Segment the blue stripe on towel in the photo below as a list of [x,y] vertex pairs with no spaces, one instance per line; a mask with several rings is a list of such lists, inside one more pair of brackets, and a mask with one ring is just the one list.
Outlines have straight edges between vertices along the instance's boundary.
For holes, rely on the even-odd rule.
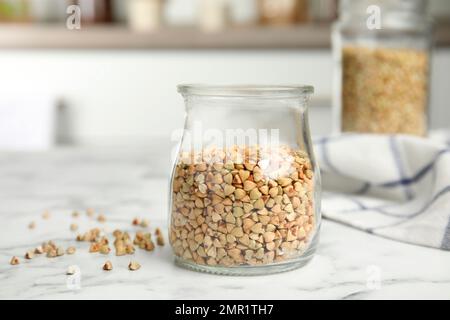
[[[399,225],[405,222],[405,220],[409,220],[409,219],[417,216],[423,213],[433,205],[437,200],[443,196],[448,193],[450,193],[450,185],[449,185],[433,196],[433,198],[428,202],[419,210],[413,213],[406,216],[404,215],[397,214],[390,213],[380,209],[375,209],[375,211],[377,211],[383,214],[396,217],[403,218],[402,221],[397,222],[393,224],[385,226],[372,228],[375,230],[375,229],[379,229],[391,227]],[[370,207],[369,210],[371,210]]]
[[373,186],[370,183],[366,182],[361,188],[361,189],[355,192],[355,193],[359,195],[363,195],[367,193],[368,193],[369,189]]
[[[443,155],[450,153],[450,149],[443,149],[436,154],[432,161],[410,177],[406,177],[404,171],[396,141],[395,140],[395,136],[390,136],[390,145],[395,162],[399,171],[400,179],[379,184],[372,184],[367,181],[360,181],[365,184],[353,193],[360,195],[367,194],[372,187],[391,188],[400,186],[404,186],[407,199],[410,200],[414,198],[412,191],[408,186],[416,183],[426,176],[429,171],[434,168],[436,164]],[[357,137],[357,135],[349,135],[341,136],[326,137],[315,139],[314,144],[321,147],[320,149],[324,163],[334,173],[346,177],[347,175],[341,172],[338,168],[333,165],[329,155],[327,145],[329,142],[338,140]]]
[[[394,209],[400,207],[405,204],[404,202],[396,204],[385,204],[378,206],[372,207],[368,207],[364,205],[359,201],[361,205],[358,205],[359,209],[346,209],[337,212],[342,213],[352,213],[360,211],[376,211],[381,214],[392,217],[407,218],[413,217],[422,213],[427,209],[427,203],[424,208],[424,209],[418,212],[408,215],[403,214],[405,213],[395,213],[384,211],[390,209]],[[450,184],[440,192],[433,197],[429,204],[430,204],[434,201],[439,197],[441,193],[445,193],[450,191]],[[432,169],[433,176],[433,180],[432,185],[435,185],[436,173],[436,168],[434,165]],[[354,203],[356,199],[347,196],[344,198],[351,199]],[[344,195],[340,195],[341,197]]]
[[[356,202],[356,199],[349,197],[345,196],[342,194],[338,197],[343,197],[354,203],[359,207],[357,208],[349,209],[337,210],[334,212],[339,213],[355,213],[359,211],[377,211],[380,213],[384,214],[384,212],[382,212],[383,209],[388,208],[394,207],[394,205],[388,204],[383,205],[374,207],[368,207],[364,205],[361,201]],[[389,215],[391,214],[386,214]]]
[[[403,164],[400,153],[397,144],[396,137],[391,135],[389,138],[389,146],[393,155],[395,164],[396,164],[398,172],[400,177],[400,181],[401,181],[405,179],[405,172]],[[407,200],[409,200],[413,199],[413,194],[408,184],[405,184],[404,187],[405,195]]]
[[433,196],[432,200],[425,204],[423,208],[410,216],[411,217],[417,216],[424,212],[425,211],[440,198],[444,195],[450,192],[450,185],[444,188],[436,194]]
[[[404,177],[403,179],[386,182],[379,184],[373,185],[369,182],[363,180],[364,186],[360,189],[362,190],[355,193],[362,194],[367,193],[368,189],[371,187],[392,188],[400,186],[405,185],[413,184],[418,182],[432,169],[433,169],[442,156],[450,153],[450,149],[444,149],[439,151],[431,162],[427,164],[420,170],[410,177]],[[329,165],[330,160],[327,158]],[[340,172],[335,172],[338,173]]]
[[346,135],[336,136],[326,136],[318,138],[313,139],[313,144],[316,145],[321,145],[326,143],[331,142],[338,140],[341,140],[353,137],[357,137],[357,135],[355,134],[344,134]]
[[361,211],[367,210],[367,207],[360,201],[359,200],[352,197],[346,197],[347,199],[356,204],[359,208],[359,210],[363,210]]
[[415,183],[422,179],[431,169],[433,169],[440,157],[450,152],[450,149],[444,149],[437,153],[433,160],[428,164],[426,165],[416,173],[416,174],[409,178],[405,178],[397,181],[387,182],[380,185],[380,187],[385,187],[389,188],[394,187],[401,185],[406,185]]

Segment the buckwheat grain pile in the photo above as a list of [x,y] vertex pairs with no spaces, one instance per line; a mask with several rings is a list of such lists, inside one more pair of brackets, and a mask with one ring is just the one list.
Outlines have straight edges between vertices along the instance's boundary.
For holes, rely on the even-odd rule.
[[307,248],[315,229],[315,222],[313,192],[314,187],[313,170],[310,160],[305,152],[292,149],[287,146],[272,148],[234,146],[226,149],[209,148],[198,153],[194,152],[184,152],[177,163],[173,180],[172,211],[170,231],[170,241],[176,255],[182,259],[200,264],[227,266],[268,264],[276,262],[280,262],[300,256]]

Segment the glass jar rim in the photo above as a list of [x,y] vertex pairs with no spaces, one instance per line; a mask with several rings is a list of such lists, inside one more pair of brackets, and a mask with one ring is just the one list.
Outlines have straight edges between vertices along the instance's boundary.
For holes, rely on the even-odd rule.
[[178,92],[184,96],[187,95],[206,96],[217,97],[236,97],[259,98],[295,98],[300,97],[314,93],[314,87],[307,85],[217,85],[195,84],[181,84],[177,86]]

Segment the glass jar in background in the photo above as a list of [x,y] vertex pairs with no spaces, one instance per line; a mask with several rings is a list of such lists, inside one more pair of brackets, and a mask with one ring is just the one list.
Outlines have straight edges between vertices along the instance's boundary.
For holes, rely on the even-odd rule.
[[28,22],[30,21],[29,8],[29,4],[28,0],[0,0],[0,22],[8,22],[17,23]]
[[29,0],[30,12],[31,17],[33,22],[42,23],[52,23],[65,21],[67,17],[66,10],[69,4],[68,2],[59,0]]
[[333,28],[333,48],[335,60],[335,78],[333,103],[337,131],[370,133],[393,134],[397,133],[424,136],[428,129],[429,76],[431,45],[431,23],[426,16],[427,0],[342,0],[340,10],[340,18]]
[[310,10],[310,16],[311,14],[310,20],[315,23],[321,23],[325,22],[329,23],[333,21],[337,18],[338,6],[338,0],[315,0],[309,2]]
[[318,241],[321,218],[320,209],[320,174],[313,154],[308,121],[307,104],[313,89],[307,86],[280,86],[276,87],[246,86],[213,86],[183,85],[178,88],[185,100],[187,114],[183,135],[174,166],[171,182],[169,210],[170,240],[177,264],[193,270],[219,274],[240,275],[252,275],[286,271],[302,266],[312,258]]
[[265,25],[286,25],[307,22],[309,19],[309,15],[308,0],[258,0],[258,3],[261,23]]
[[225,29],[230,23],[230,5],[229,1],[225,0],[201,0],[198,5],[199,5],[198,23],[201,30],[205,32],[217,32]]
[[113,15],[112,8],[112,0],[67,0],[68,5],[72,4],[80,6],[81,14],[81,23],[92,24],[111,23]]
[[152,32],[158,30],[163,24],[163,12],[165,4],[165,0],[127,0],[127,16],[128,24],[131,30],[138,32]]

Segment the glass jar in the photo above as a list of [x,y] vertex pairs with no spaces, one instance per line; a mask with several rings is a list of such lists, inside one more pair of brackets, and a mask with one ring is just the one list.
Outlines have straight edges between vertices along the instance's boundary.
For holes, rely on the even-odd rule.
[[429,71],[431,44],[431,24],[426,15],[427,2],[423,0],[342,0],[339,21],[333,26],[333,48],[335,60],[335,79],[333,103],[336,131],[390,134],[402,133],[422,136],[426,135],[428,128]]
[[309,9],[308,11],[309,1],[307,0],[259,0],[258,3],[260,22],[265,25],[289,25],[299,23],[303,23],[309,20]]
[[218,274],[241,275],[265,274],[290,270],[302,266],[311,259],[316,248],[321,218],[320,211],[320,175],[313,153],[308,122],[307,103],[314,88],[307,86],[216,86],[182,85],[177,88],[184,98],[187,114],[183,135],[174,166],[171,182],[169,211],[170,217],[170,242],[178,265],[194,270]]
[[136,32],[151,32],[159,29],[164,23],[163,18],[163,13],[165,4],[164,0],[127,0],[127,18],[130,29]]

